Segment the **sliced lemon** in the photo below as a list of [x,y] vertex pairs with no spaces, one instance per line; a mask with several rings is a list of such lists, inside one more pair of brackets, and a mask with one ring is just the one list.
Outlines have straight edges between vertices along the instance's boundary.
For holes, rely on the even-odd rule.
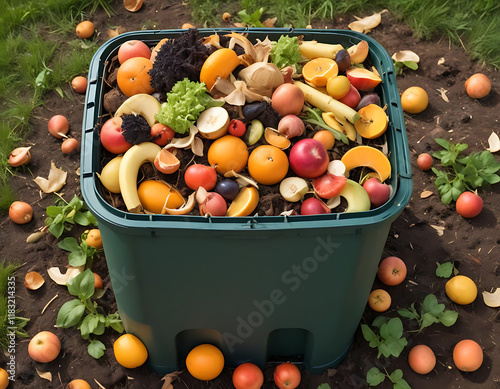
[[229,207],[227,211],[227,216],[248,216],[254,211],[257,206],[259,199],[259,193],[257,189],[253,187],[249,186],[242,189],[234,200]]

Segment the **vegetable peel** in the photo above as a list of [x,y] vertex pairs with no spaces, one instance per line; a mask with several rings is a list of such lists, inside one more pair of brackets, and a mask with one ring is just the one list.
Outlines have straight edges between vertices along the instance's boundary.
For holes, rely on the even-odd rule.
[[67,176],[67,172],[61,169],[56,167],[53,161],[51,161],[51,168],[47,179],[39,176],[34,179],[37,184],[44,193],[51,193],[59,191],[65,184]]
[[369,33],[373,29],[378,26],[381,22],[381,14],[389,11],[385,9],[381,11],[365,18],[360,18],[356,16],[354,17],[357,19],[355,22],[351,22],[348,26],[351,30],[362,33]]

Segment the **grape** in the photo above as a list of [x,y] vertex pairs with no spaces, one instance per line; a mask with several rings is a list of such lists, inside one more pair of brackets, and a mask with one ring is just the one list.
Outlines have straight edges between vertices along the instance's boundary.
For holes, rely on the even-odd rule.
[[216,191],[226,199],[231,201],[235,199],[239,192],[239,186],[237,182],[231,179],[222,179],[216,186]]
[[343,72],[349,68],[351,64],[351,61],[350,56],[347,50],[343,49],[341,49],[336,53],[335,60],[338,66],[338,70],[339,72]]

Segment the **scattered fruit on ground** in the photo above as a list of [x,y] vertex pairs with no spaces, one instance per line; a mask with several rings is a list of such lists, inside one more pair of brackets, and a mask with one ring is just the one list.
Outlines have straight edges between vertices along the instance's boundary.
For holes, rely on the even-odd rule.
[[8,387],[9,383],[9,376],[6,370],[2,368],[0,368],[0,389],[4,389]]
[[401,96],[402,109],[407,112],[413,114],[417,114],[423,112],[427,108],[429,101],[427,93],[423,88],[417,86],[413,86],[405,90]]
[[458,198],[456,202],[456,209],[458,214],[465,218],[474,218],[481,213],[483,206],[483,201],[480,196],[475,193],[468,191],[464,191]]
[[410,366],[416,373],[424,375],[430,373],[434,368],[436,364],[436,358],[434,353],[430,347],[426,345],[421,344],[413,347],[410,351],[408,357],[408,361]]
[[477,295],[477,287],[473,280],[467,276],[461,275],[456,275],[446,282],[445,287],[446,293],[449,298],[454,302],[461,305],[466,305],[472,303],[476,299]]
[[147,349],[140,339],[131,334],[123,334],[113,343],[113,349],[115,357],[118,363],[124,367],[131,369],[136,368],[142,365],[146,362],[148,355]]
[[76,30],[75,30],[78,37],[82,39],[86,39],[92,37],[95,31],[95,25],[90,21],[86,20],[81,22],[76,26]]
[[426,171],[430,170],[433,164],[433,159],[431,155],[427,153],[422,153],[418,156],[417,160],[417,164],[422,171]]
[[487,96],[491,90],[491,81],[487,76],[482,73],[477,73],[468,78],[465,82],[465,90],[469,97],[477,99],[483,98]]
[[31,358],[37,362],[46,363],[51,362],[57,358],[60,352],[61,348],[61,344],[59,338],[53,333],[49,331],[41,331],[34,336],[30,341],[28,345],[28,352]]
[[274,380],[279,389],[294,389],[298,387],[301,381],[301,375],[300,371],[296,365],[290,362],[282,363],[275,368],[274,375]]
[[380,263],[378,268],[377,275],[380,281],[389,286],[394,286],[398,285],[404,281],[406,277],[407,273],[407,268],[404,262],[401,258],[394,256],[390,256],[383,259]]
[[33,216],[33,209],[30,204],[23,201],[14,201],[9,208],[9,217],[14,223],[19,224],[25,224],[31,221]]
[[483,362],[483,352],[481,347],[478,343],[473,340],[469,339],[464,339],[456,344],[453,350],[453,360],[456,367],[460,370],[466,372],[472,372],[478,370],[481,366]]
[[96,249],[102,249],[103,247],[102,239],[101,234],[99,229],[90,229],[87,234],[86,241],[87,245]]
[[215,379],[222,371],[224,367],[224,357],[221,351],[216,346],[209,344],[202,344],[197,346],[190,351],[186,358],[186,367],[190,374],[195,378],[202,381],[209,381]]
[[369,307],[376,312],[384,312],[388,310],[391,304],[391,298],[390,294],[386,291],[382,289],[376,289],[371,292],[369,296],[368,303]]

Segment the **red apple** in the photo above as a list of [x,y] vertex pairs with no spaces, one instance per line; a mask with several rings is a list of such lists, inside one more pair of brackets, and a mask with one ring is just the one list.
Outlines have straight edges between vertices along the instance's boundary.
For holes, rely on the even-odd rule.
[[108,151],[114,154],[121,154],[128,150],[132,145],[126,141],[123,135],[122,130],[122,117],[114,117],[107,120],[103,125],[101,129],[100,136],[101,142],[104,148]]
[[327,169],[329,162],[329,158],[326,150],[322,143],[312,138],[306,138],[297,142],[290,151],[289,159],[290,167],[299,177],[306,178],[316,178],[323,174]]
[[120,64],[124,63],[127,59],[134,57],[143,57],[149,59],[151,58],[151,49],[143,42],[139,40],[132,40],[124,42],[119,48],[118,51],[118,60]]
[[171,139],[175,136],[175,131],[169,127],[161,123],[155,123],[151,128],[151,137],[152,141],[160,146],[166,146]]
[[346,71],[346,75],[349,80],[358,90],[363,91],[370,91],[382,82],[381,78],[374,72],[364,68],[355,67]]
[[370,199],[371,204],[375,207],[381,206],[389,200],[391,193],[391,187],[385,183],[381,183],[379,179],[373,176],[364,182],[363,187],[367,192]]
[[51,332],[47,331],[41,331],[32,338],[29,343],[28,348],[28,353],[32,359],[38,362],[47,363],[52,361],[57,358],[60,352],[61,346],[59,338]]
[[302,135],[305,129],[304,122],[298,116],[291,114],[285,116],[278,122],[278,132],[284,135],[289,139],[298,136]]
[[359,103],[361,99],[360,93],[358,91],[355,86],[351,83],[349,91],[343,98],[342,98],[338,100],[351,108],[355,109]]

